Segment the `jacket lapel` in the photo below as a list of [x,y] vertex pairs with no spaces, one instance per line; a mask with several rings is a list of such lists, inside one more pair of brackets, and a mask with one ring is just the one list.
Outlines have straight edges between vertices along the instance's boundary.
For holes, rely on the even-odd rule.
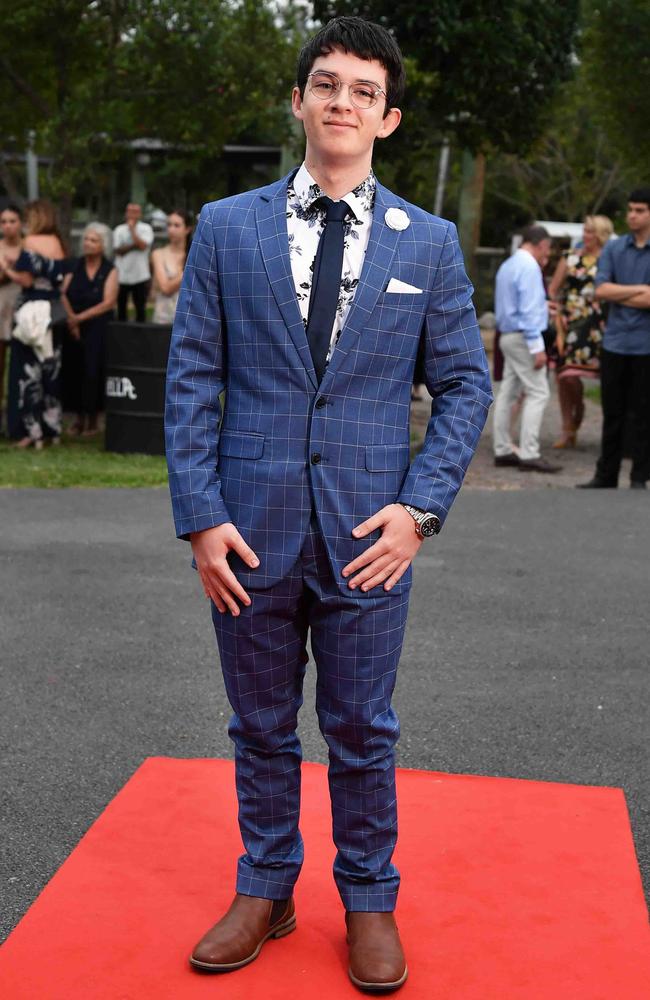
[[403,208],[403,203],[385,187],[377,183],[371,230],[361,275],[347,318],[323,378],[323,384],[337,372],[343,360],[362,331],[380,296],[386,289],[390,275],[394,256],[401,235],[400,231],[391,228],[386,224],[385,215],[388,208],[392,207]]
[[260,250],[271,288],[292,340],[315,388],[319,387],[295,290],[290,260],[286,214],[287,208],[287,186],[290,175],[277,183],[270,186],[261,193],[261,201],[257,211],[257,224]]

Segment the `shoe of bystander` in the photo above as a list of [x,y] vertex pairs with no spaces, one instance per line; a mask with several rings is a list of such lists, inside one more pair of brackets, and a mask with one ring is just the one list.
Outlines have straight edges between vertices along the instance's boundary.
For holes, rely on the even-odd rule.
[[613,489],[617,488],[617,483],[604,480],[594,475],[594,477],[586,483],[576,484],[576,488],[585,489]]
[[562,468],[562,466],[550,463],[549,461],[540,457],[536,459],[522,460],[519,461],[519,469],[522,471],[531,471],[550,474],[559,472]]
[[513,452],[505,455],[495,456],[494,461],[494,465],[498,467],[518,467],[520,464],[520,458]]

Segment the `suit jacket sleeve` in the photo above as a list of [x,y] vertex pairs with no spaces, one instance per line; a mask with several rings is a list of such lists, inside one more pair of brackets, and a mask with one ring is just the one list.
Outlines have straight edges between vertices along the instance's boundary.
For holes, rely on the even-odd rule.
[[487,361],[471,298],[473,289],[466,274],[455,226],[449,223],[427,308],[424,332],[424,365],[426,385],[433,398],[431,414],[422,448],[410,467],[398,500],[437,514],[443,522],[460,487],[479,440],[492,399]]
[[220,395],[224,388],[226,355],[212,217],[214,206],[206,205],[202,210],[185,267],[173,328],[168,362],[165,417],[166,450],[173,512],[177,536],[187,539],[190,533],[207,529],[231,520],[221,493],[221,485],[217,470],[218,443],[221,414]]

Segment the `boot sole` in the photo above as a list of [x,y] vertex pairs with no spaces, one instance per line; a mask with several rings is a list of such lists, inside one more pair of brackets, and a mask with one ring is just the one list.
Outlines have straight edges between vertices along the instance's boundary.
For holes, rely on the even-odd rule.
[[190,956],[189,962],[193,967],[202,971],[213,972],[225,972],[234,971],[245,966],[255,960],[259,955],[264,944],[271,938],[279,939],[287,935],[296,929],[296,916],[295,912],[288,920],[275,926],[263,937],[255,951],[249,956],[244,959],[234,963],[224,963],[216,964],[199,961]]
[[362,981],[356,978],[350,969],[348,969],[349,977],[355,986],[362,990],[375,993],[382,992],[389,992],[399,989],[405,982],[408,976],[408,968],[406,967],[402,976],[399,980],[389,983],[375,983]]

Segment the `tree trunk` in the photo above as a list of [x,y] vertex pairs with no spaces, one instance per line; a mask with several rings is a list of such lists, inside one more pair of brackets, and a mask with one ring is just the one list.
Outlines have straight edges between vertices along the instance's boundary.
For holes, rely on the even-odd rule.
[[13,176],[2,153],[0,151],[0,179],[10,200],[19,205],[23,202],[23,198],[17,187]]
[[464,149],[462,157],[462,172],[458,219],[459,240],[463,251],[466,267],[470,280],[476,285],[477,274],[476,249],[480,242],[480,236],[485,178],[485,155],[480,152],[475,155]]

